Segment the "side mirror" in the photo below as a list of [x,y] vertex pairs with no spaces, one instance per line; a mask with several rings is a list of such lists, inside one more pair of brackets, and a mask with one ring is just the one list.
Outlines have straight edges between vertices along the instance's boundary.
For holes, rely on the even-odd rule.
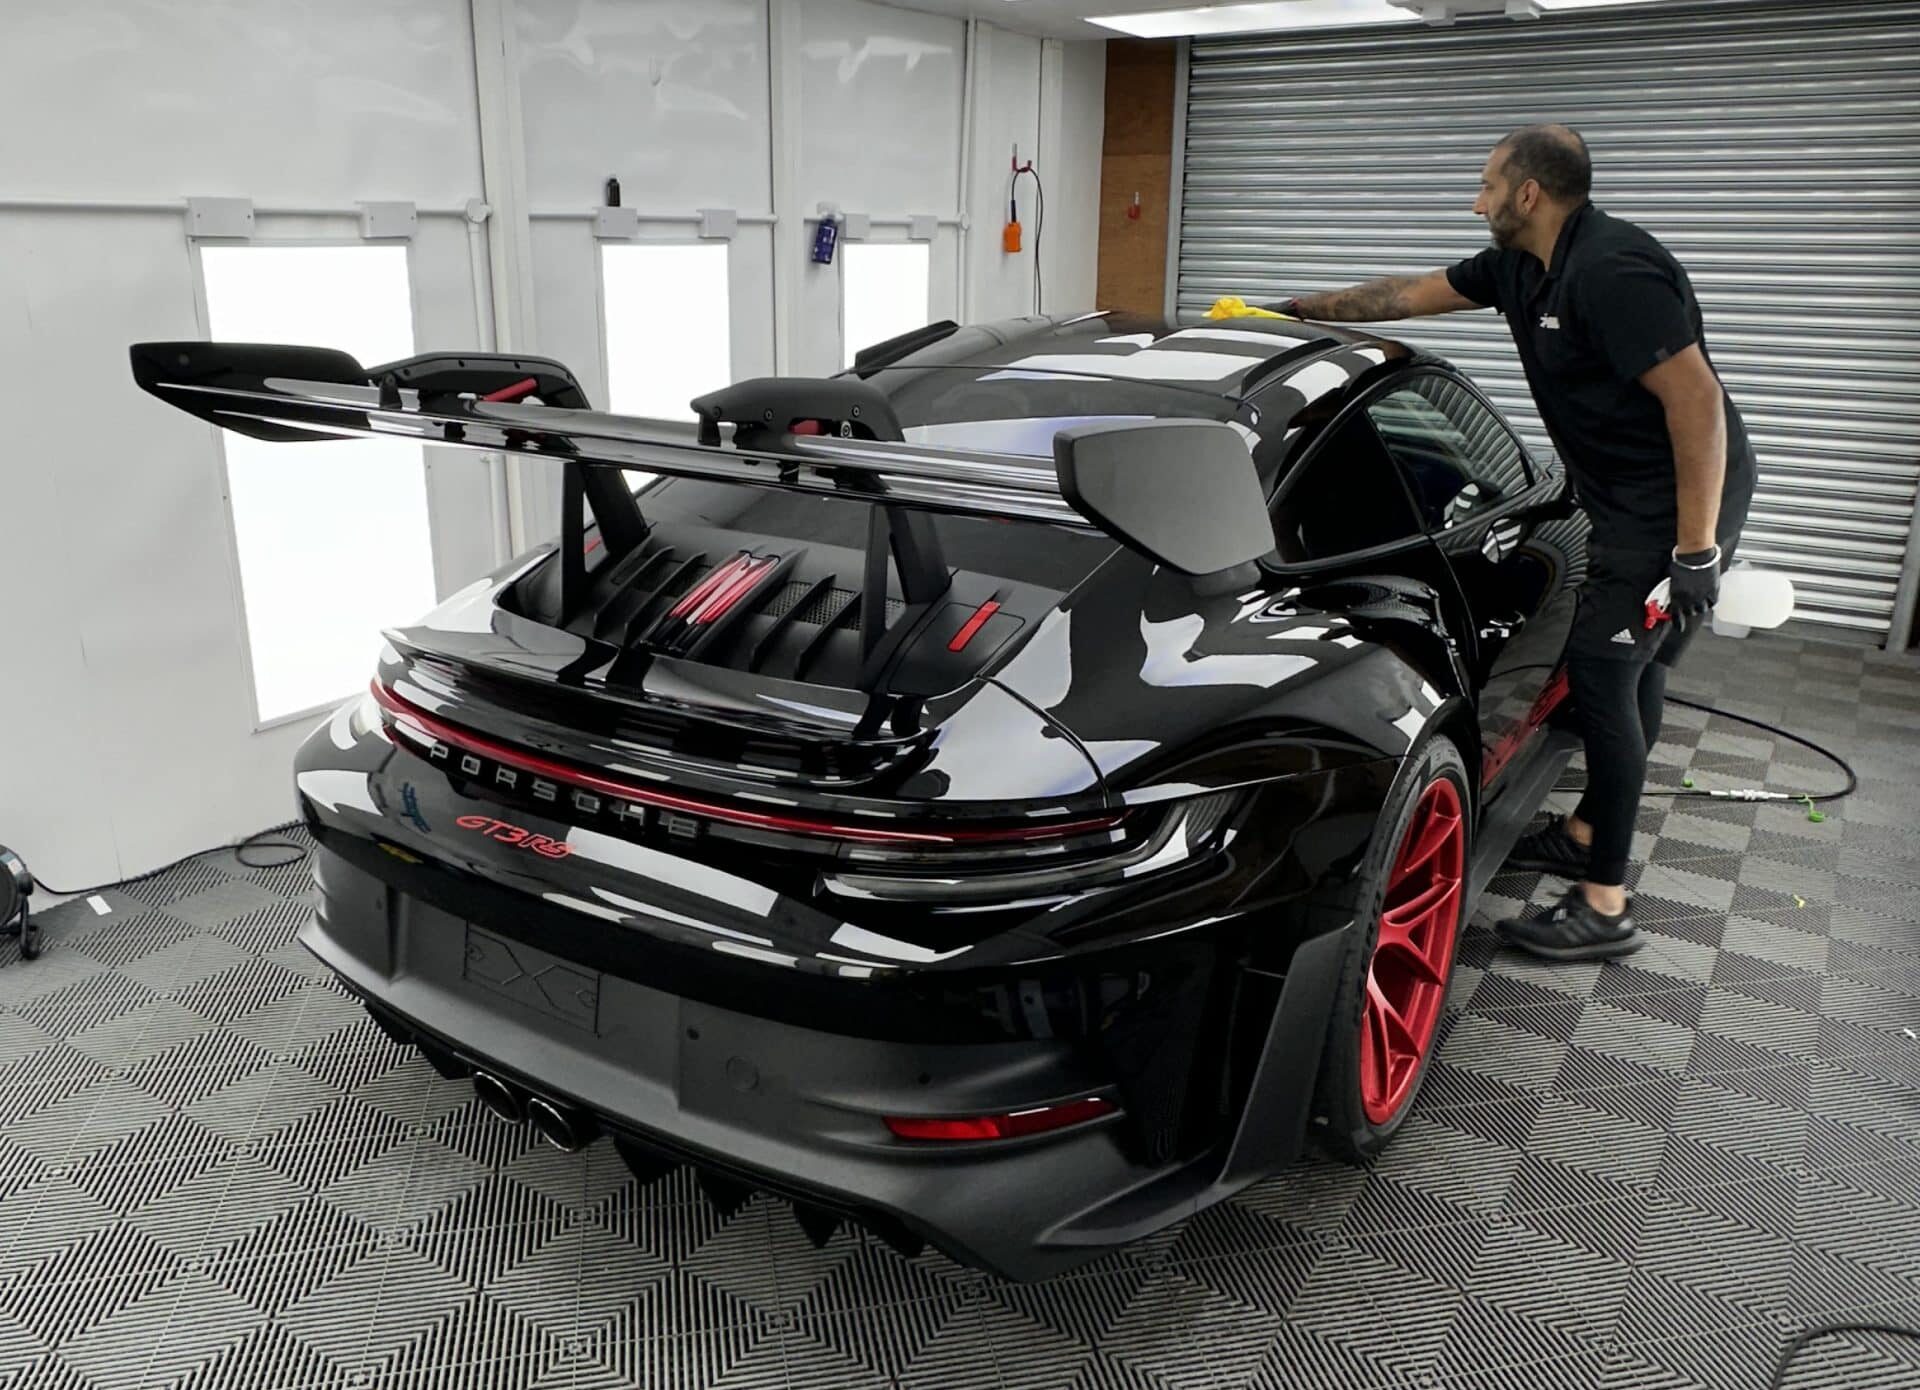
[[1201,592],[1224,592],[1251,580],[1255,561],[1275,550],[1275,536],[1249,447],[1241,434],[1226,422],[1194,419],[1092,424],[1059,431],[1053,448],[1061,493],[1075,508],[1119,540],[1156,561],[1194,578]]

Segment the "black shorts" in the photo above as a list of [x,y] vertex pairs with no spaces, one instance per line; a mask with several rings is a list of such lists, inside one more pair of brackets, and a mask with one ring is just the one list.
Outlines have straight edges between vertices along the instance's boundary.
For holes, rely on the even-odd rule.
[[[1692,633],[1678,634],[1672,621],[1661,621],[1649,629],[1646,622],[1646,601],[1653,588],[1669,574],[1671,552],[1630,549],[1592,544],[1589,548],[1589,573],[1579,592],[1579,608],[1568,640],[1568,656],[1645,662],[1657,658],[1670,665],[1690,641]],[[1722,570],[1731,562],[1738,536],[1720,540]]]

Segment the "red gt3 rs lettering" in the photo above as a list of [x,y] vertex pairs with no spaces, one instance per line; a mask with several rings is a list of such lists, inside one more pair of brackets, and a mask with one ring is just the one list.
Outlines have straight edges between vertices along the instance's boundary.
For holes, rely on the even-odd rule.
[[519,847],[552,859],[568,858],[574,850],[568,844],[486,816],[469,815],[458,818],[457,823],[461,828],[480,832],[500,843]]

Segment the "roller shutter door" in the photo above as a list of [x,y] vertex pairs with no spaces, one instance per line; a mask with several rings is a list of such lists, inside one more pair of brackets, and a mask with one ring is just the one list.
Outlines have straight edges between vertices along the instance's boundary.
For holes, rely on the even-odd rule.
[[[1518,123],[1556,118],[1580,127],[1596,154],[1595,202],[1657,234],[1688,268],[1707,316],[1709,347],[1747,421],[1762,468],[1743,553],[1795,578],[1802,619],[1887,636],[1920,484],[1920,3],[1760,4],[1741,2],[1578,13],[1519,20],[1194,42],[1190,53],[1177,283],[1179,309],[1196,314],[1227,293],[1255,301],[1444,265],[1485,245],[1485,225],[1471,213],[1480,163],[1493,142]],[[1388,331],[1448,356],[1473,375],[1536,447],[1546,444],[1503,323],[1489,312],[1401,324]]]

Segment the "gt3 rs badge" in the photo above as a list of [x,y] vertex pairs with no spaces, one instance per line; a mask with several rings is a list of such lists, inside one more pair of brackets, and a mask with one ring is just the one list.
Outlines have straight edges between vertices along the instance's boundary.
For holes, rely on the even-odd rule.
[[548,858],[559,859],[569,857],[574,849],[568,844],[489,817],[473,815],[459,817],[456,824],[463,829],[477,831],[498,842],[528,850]]

